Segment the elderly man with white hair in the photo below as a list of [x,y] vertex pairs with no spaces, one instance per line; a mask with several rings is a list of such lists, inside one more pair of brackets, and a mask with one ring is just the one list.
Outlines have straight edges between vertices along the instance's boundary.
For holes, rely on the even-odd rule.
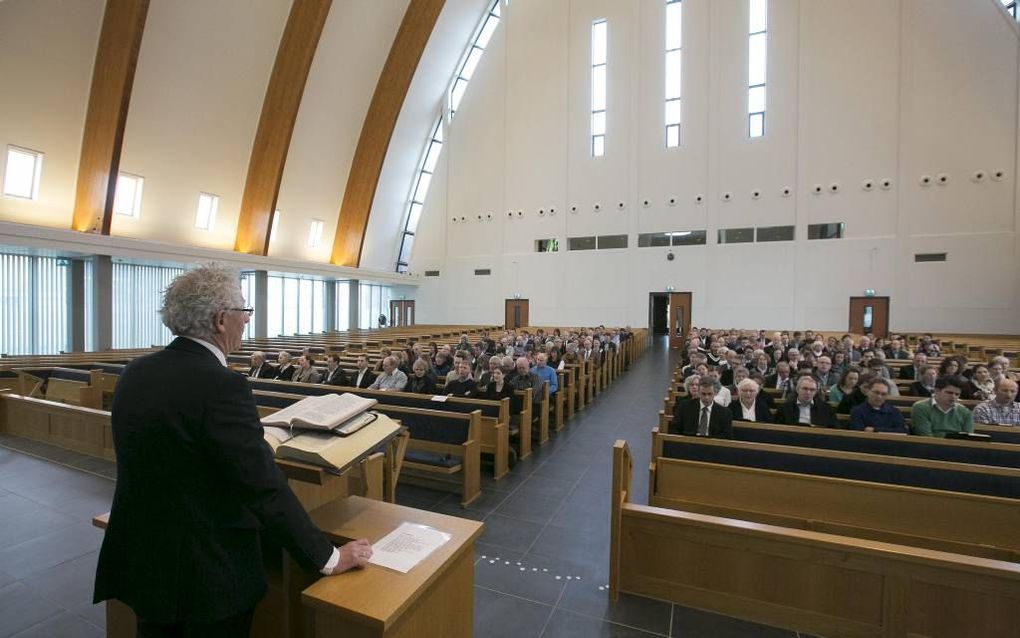
[[276,373],[273,367],[266,362],[264,353],[260,351],[256,351],[251,356],[251,363],[248,375],[251,378],[261,379],[266,378],[273,378]]
[[131,607],[137,617],[137,636],[249,636],[254,609],[267,590],[261,546],[263,532],[282,544],[302,568],[328,575],[366,564],[373,550],[367,540],[352,541],[339,549],[315,526],[289,487],[263,437],[263,430],[248,379],[228,368],[225,355],[236,350],[253,310],[244,306],[237,273],[215,265],[197,267],[177,277],[165,291],[160,317],[176,337],[165,349],[133,360],[122,371],[114,393],[111,420],[118,474],[113,504],[99,557],[93,602],[115,599]]

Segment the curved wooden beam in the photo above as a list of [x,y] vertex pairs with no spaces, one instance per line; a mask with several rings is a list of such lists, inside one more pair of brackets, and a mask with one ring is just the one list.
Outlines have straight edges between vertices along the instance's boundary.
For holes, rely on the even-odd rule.
[[411,0],[390,50],[364,121],[341,204],[331,260],[336,265],[355,267],[360,263],[362,248],[372,205],[386,154],[396,122],[421,57],[446,0]]
[[242,198],[235,241],[235,251],[265,256],[268,252],[269,236],[290,143],[309,71],[331,4],[332,0],[294,0],[280,44],[264,100],[258,127],[252,149],[244,192]]
[[115,189],[117,180],[124,133],[137,60],[149,6],[149,0],[107,0],[94,65],[91,89],[85,122],[78,170],[75,201],[71,229],[85,232],[100,232],[105,235],[110,235]]

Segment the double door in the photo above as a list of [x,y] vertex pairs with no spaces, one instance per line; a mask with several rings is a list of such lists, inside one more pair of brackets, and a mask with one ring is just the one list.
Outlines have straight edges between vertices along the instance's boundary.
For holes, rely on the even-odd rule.
[[390,300],[390,327],[409,326],[414,325],[415,321],[414,314],[415,304],[414,300]]

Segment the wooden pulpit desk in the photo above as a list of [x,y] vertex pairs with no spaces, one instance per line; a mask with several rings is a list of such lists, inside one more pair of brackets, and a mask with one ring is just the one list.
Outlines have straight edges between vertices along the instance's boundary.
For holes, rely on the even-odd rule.
[[402,573],[372,564],[337,577],[321,578],[303,590],[300,598],[310,613],[305,615],[303,636],[358,638],[378,637],[397,638],[441,637],[446,638],[471,637],[473,629],[473,584],[474,544],[484,525],[475,521],[353,496],[320,507],[311,513],[312,519],[338,543],[357,538],[367,538],[374,543],[405,522],[426,525],[448,534],[451,538],[408,572]]
[[[407,442],[407,433],[405,428],[392,429],[381,419],[377,428],[370,424],[349,438],[359,449],[351,453],[348,461],[339,471],[288,460],[276,460],[277,464],[287,477],[289,485],[305,508],[310,511],[322,505],[349,496],[352,485],[369,498],[392,498]],[[273,548],[264,555],[270,590],[256,609],[252,636],[297,636],[302,607],[294,588],[307,583],[285,555],[281,566],[281,549]],[[135,638],[136,620],[131,609],[118,601],[107,601],[107,638]],[[93,525],[106,530],[110,515],[106,513],[93,518]],[[373,452],[381,446],[385,449],[385,453]]]

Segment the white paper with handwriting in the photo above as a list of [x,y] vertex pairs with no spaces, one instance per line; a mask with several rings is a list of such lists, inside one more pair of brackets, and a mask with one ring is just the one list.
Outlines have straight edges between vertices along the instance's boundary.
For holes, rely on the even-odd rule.
[[373,564],[406,573],[436,550],[451,539],[451,535],[428,526],[405,522],[373,545],[373,554],[369,562]]

